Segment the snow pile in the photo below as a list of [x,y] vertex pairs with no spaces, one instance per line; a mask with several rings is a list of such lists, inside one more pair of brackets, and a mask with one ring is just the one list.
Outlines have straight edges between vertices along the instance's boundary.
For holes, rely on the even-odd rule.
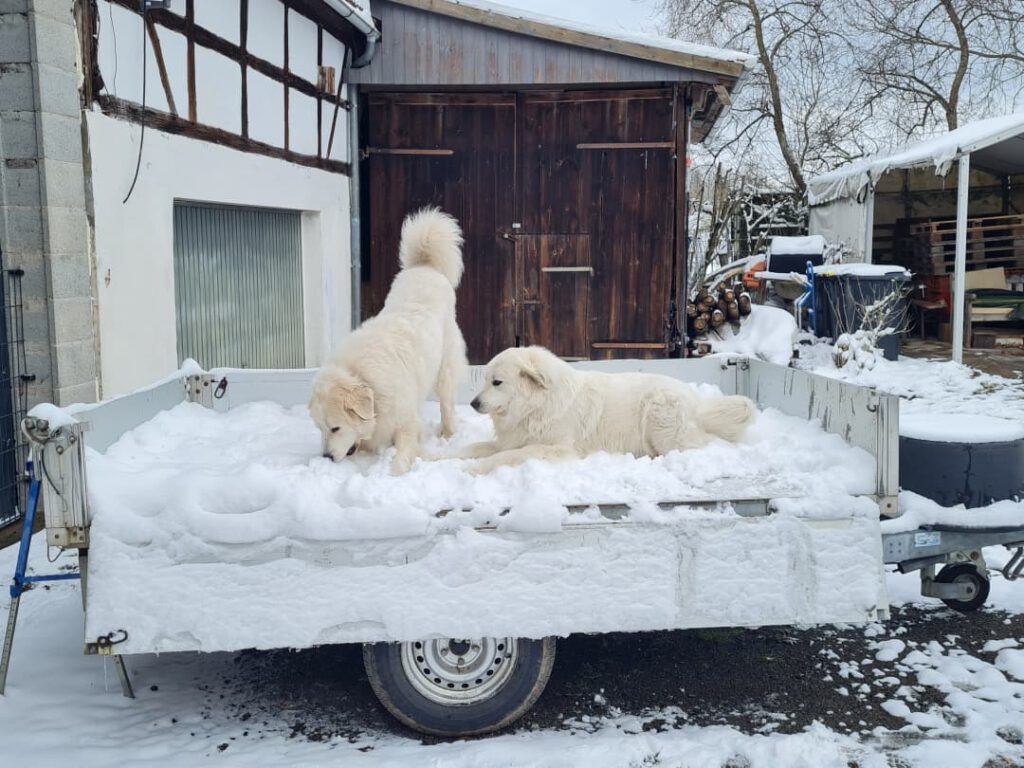
[[815,274],[828,277],[839,276],[880,277],[891,275],[895,276],[910,277],[911,272],[902,266],[894,265],[855,263],[844,263],[840,264],[826,264],[813,267]]
[[[897,362],[879,358],[872,368],[836,368],[832,358],[832,345],[820,343],[800,347],[799,366],[820,375],[841,379],[896,395],[901,398],[900,411],[901,418],[920,416],[940,424],[950,415],[997,417],[1002,421],[1024,422],[1024,382],[979,372],[967,366],[953,362],[901,357]],[[1000,433],[1005,432],[1000,422]]]
[[827,246],[826,239],[820,235],[794,237],[788,236],[776,236],[772,238],[769,249],[771,254],[798,255],[813,255],[820,256],[825,250]]
[[1005,500],[996,502],[986,507],[967,509],[963,504],[952,507],[943,507],[929,499],[909,491],[902,491],[899,497],[900,517],[884,520],[881,525],[883,533],[892,533],[914,530],[925,525],[950,525],[972,527],[1001,527],[1005,526],[1018,527],[1024,526],[1024,501]]
[[1024,439],[1024,422],[1014,421],[996,416],[977,414],[968,415],[962,414],[909,413],[900,417],[900,436],[932,442],[957,443],[982,443],[1011,442]]
[[[95,536],[111,536],[128,545],[173,545],[181,557],[192,556],[208,543],[251,544],[282,537],[326,541],[410,536],[496,521],[506,509],[529,505],[530,516],[547,515],[558,522],[566,505],[715,500],[722,498],[824,497],[870,493],[874,482],[874,458],[813,424],[770,410],[760,413],[741,445],[719,441],[699,451],[677,452],[655,459],[603,454],[568,463],[552,464],[536,461],[477,477],[464,471],[470,461],[419,461],[408,475],[395,478],[389,474],[390,451],[379,457],[359,454],[338,464],[320,456],[320,436],[304,407],[287,408],[259,401],[223,413],[185,402],[129,432],[104,454],[89,452],[89,485]],[[459,434],[447,445],[434,438],[426,448],[435,455],[493,436],[489,419],[461,405]],[[439,418],[436,403],[424,407],[429,434],[437,433]],[[513,514],[506,525],[523,518],[526,531],[543,529],[553,524]],[[435,517],[440,510],[454,510],[445,517]],[[827,480],[819,473],[829,468]]]
[[[361,456],[336,464],[320,457],[320,438],[306,411],[258,401],[222,414],[185,402],[128,433],[104,454],[89,452],[89,491],[93,516],[86,635],[92,638],[122,627],[129,633],[124,652],[287,647],[434,636],[527,636],[672,627],[864,620],[879,605],[877,504],[857,496],[874,490],[875,459],[814,424],[769,410],[759,414],[742,445],[719,443],[654,459],[602,454],[563,464],[533,462],[478,477],[465,472],[466,461],[422,461],[403,477],[389,476],[389,456]],[[428,446],[435,452],[492,436],[489,419],[462,407],[457,442]],[[592,526],[601,517],[595,508],[569,514],[566,505],[627,504],[629,519],[650,525]],[[775,515],[743,518],[717,499],[776,498]],[[802,516],[843,521],[833,528],[807,525]],[[440,420],[435,403],[424,414],[435,433]],[[301,611],[294,606],[296,584],[304,585]],[[534,536],[560,532],[541,545]],[[652,502],[673,502],[664,510]]]
[[883,358],[883,353],[877,348],[877,334],[861,329],[852,333],[843,333],[837,338],[833,347],[834,362],[837,368],[848,368],[856,371],[873,369],[879,360]]
[[715,338],[715,331],[708,335],[713,353],[743,355],[757,358],[782,365],[788,365],[792,357],[794,342],[797,332],[796,321],[790,313],[778,308],[760,305],[752,305],[751,314],[743,319],[736,330],[729,324],[724,325],[716,331],[720,338]]

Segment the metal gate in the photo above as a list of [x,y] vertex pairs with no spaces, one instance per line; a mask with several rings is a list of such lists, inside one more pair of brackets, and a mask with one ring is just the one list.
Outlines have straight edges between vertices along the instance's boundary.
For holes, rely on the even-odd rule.
[[0,257],[0,272],[3,276],[3,283],[0,287],[3,309],[0,319],[0,533],[0,547],[8,541],[6,528],[20,522],[24,508],[25,470],[27,447],[18,427],[27,410],[27,386],[35,377],[26,373],[22,307],[22,279],[24,272],[20,269],[4,270]]
[[283,210],[176,202],[174,209],[174,256],[178,360],[193,358],[205,367],[276,368],[302,367],[305,363],[303,324],[301,213]]

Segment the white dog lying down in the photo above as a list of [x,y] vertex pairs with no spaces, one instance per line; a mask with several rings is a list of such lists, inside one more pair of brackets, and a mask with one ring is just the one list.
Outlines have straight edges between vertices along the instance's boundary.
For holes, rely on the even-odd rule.
[[395,445],[397,451],[390,468],[393,474],[407,473],[421,449],[421,406],[432,389],[441,403],[442,434],[447,437],[455,432],[454,397],[467,365],[465,343],[455,318],[455,291],[463,271],[461,230],[455,219],[435,208],[426,208],[407,217],[402,226],[399,257],[402,268],[393,281],[383,309],[346,338],[333,360],[323,367],[315,379],[309,408],[312,419],[322,433],[324,455],[338,462],[358,448],[375,451]]
[[576,370],[543,347],[510,348],[495,356],[486,367],[484,388],[471,403],[477,411],[491,415],[496,435],[495,441],[468,445],[454,457],[482,459],[471,467],[473,473],[486,473],[500,466],[514,465],[530,459],[554,461],[581,457],[599,451],[651,456],[703,446],[716,437],[731,441],[739,439],[756,414],[752,400],[741,396],[704,397],[683,382],[663,375],[636,373],[605,373]]

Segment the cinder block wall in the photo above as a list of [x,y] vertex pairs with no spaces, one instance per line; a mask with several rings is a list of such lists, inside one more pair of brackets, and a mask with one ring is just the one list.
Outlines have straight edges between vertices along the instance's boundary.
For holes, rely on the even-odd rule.
[[27,372],[37,377],[29,391],[30,405],[46,399],[61,404],[95,401],[97,393],[97,350],[94,319],[95,309],[82,144],[77,42],[72,0],[0,0],[0,237],[5,269],[22,268]]

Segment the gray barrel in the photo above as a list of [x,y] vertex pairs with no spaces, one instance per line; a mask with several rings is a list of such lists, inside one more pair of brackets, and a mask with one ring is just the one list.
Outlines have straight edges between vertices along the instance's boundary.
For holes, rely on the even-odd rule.
[[901,416],[900,439],[900,483],[903,490],[912,491],[947,507],[962,504],[969,508],[982,507],[997,501],[1024,497],[1024,424],[990,416],[950,414],[915,414],[911,416]]

